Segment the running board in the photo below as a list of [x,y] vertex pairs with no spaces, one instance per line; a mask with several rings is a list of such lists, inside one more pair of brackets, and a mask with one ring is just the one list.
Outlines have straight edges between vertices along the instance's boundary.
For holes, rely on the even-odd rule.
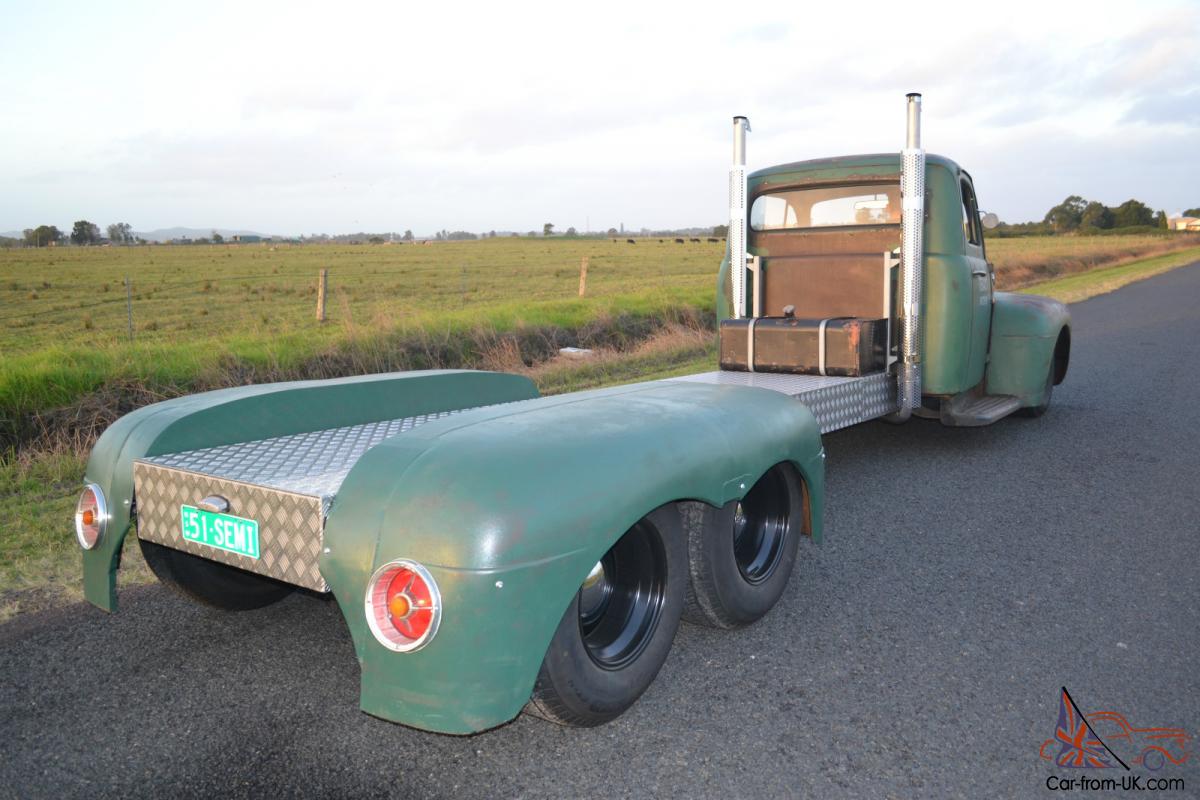
[[1017,397],[1004,395],[982,396],[969,393],[964,393],[942,403],[940,415],[940,419],[943,425],[954,427],[975,427],[989,425],[1011,414],[1021,406]]

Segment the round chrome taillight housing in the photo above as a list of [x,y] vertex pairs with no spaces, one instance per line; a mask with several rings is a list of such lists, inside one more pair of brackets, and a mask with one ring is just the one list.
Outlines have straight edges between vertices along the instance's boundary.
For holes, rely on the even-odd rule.
[[97,484],[89,483],[85,487],[77,503],[75,515],[75,527],[78,543],[85,550],[91,550],[98,544],[104,533],[109,518],[107,506],[102,489]]
[[424,566],[411,560],[401,559],[387,563],[376,570],[368,584],[365,600],[365,613],[370,628],[376,639],[384,646],[396,652],[412,652],[425,646],[436,635],[441,615],[441,599],[439,590],[432,576]]

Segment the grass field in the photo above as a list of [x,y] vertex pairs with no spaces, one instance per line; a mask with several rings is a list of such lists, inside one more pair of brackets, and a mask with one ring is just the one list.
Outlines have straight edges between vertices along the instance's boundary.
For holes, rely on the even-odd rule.
[[[504,367],[541,362],[566,344],[627,349],[667,324],[712,319],[715,273],[725,245],[641,239],[636,245],[605,239],[500,239],[432,245],[300,246],[273,245],[155,246],[135,248],[52,248],[0,252],[0,449],[63,432],[84,443],[118,412],[179,393],[242,383],[431,367]],[[998,239],[988,244],[1003,289],[1184,247],[1192,237],[1135,236]],[[319,325],[314,319],[317,273],[329,268],[328,322]],[[590,258],[586,298],[577,297],[580,259]],[[129,341],[124,278],[130,276],[134,341]]]
[[[700,371],[715,364],[715,338],[710,324],[716,273],[724,245],[580,240],[498,240],[429,246],[169,247],[0,251],[0,353],[0,415],[30,414],[61,434],[72,421],[85,421],[74,434],[30,440],[0,458],[0,621],[24,611],[79,599],[79,555],[68,524],[91,437],[107,420],[140,404],[187,391],[264,379],[323,376],[426,366],[479,366],[528,373],[546,394]],[[1044,278],[1032,289],[1071,302],[1200,258],[1195,238],[1132,237],[1005,239],[988,243],[1001,288],[1016,288]],[[316,271],[330,268],[329,322],[319,326],[313,319]],[[126,585],[145,582],[151,577],[135,547],[127,550],[120,581]],[[135,344],[127,343],[123,275],[133,275]],[[598,348],[592,358],[581,361],[555,355],[559,345],[582,342]],[[590,257],[587,298],[577,298],[579,259]]]
[[[682,303],[707,304],[725,245],[716,243],[678,245],[649,240],[633,245],[606,239],[499,239],[419,245],[338,246],[334,245],[156,246],[136,248],[70,248],[0,251],[0,315],[7,323],[0,335],[0,347],[12,353],[30,353],[48,345],[124,345],[128,340],[124,277],[131,276],[136,342],[173,344],[181,340],[298,337],[308,342],[330,342],[354,327],[385,328],[485,323],[577,325],[595,311],[610,308],[638,310]],[[328,316],[333,324],[318,326],[314,320],[317,274],[322,267],[330,269]],[[582,256],[590,256],[586,302],[578,302],[579,265]]]
[[[0,350],[14,356],[48,348],[125,346],[129,341],[124,280],[130,276],[135,342],[155,345],[217,340],[296,339],[306,344],[331,343],[350,330],[491,324],[503,328],[521,324],[579,325],[598,313],[641,312],[680,305],[711,306],[716,267],[723,255],[724,243],[677,244],[647,238],[632,246],[619,239],[499,239],[420,246],[232,245],[0,250]],[[1185,245],[1184,238],[1132,236],[1128,237],[1031,237],[992,240],[987,245],[1003,289]],[[333,324],[317,325],[314,320],[317,273],[323,267],[331,271],[327,314]],[[590,257],[586,300],[576,298],[581,257]]]

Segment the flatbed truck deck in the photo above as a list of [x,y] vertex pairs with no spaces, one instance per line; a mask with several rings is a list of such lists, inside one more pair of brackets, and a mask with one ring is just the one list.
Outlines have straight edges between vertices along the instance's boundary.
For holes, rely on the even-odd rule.
[[793,575],[802,540],[821,543],[825,498],[824,434],[876,418],[900,424],[917,415],[949,425],[985,425],[1014,413],[1043,414],[1070,361],[1070,318],[1062,305],[1043,298],[995,292],[972,178],[950,159],[926,155],[919,142],[919,95],[907,97],[908,135],[903,152],[803,161],[745,173],[746,118],[735,116],[729,248],[717,276],[720,370],[544,398],[525,376],[472,371],[413,372],[239,387],[177,398],[135,410],[108,427],[93,449],[75,516],[87,600],[115,612],[122,541],[133,527],[146,562],[161,581],[196,601],[227,610],[258,609],[298,589],[331,594],[343,611],[361,668],[360,708],[381,718],[440,733],[471,734],[502,724],[523,711],[568,726],[598,725],[619,716],[647,689],[665,660],[680,620],[721,629],[750,625],[771,611]]

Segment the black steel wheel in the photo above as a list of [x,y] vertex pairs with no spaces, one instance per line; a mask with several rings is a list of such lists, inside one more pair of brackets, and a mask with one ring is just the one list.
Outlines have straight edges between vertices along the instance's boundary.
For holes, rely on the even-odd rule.
[[636,659],[650,642],[662,613],[667,589],[667,557],[661,536],[651,529],[652,523],[643,519],[621,538],[593,569],[580,590],[578,615],[581,634],[589,655],[596,664],[605,669],[619,669]]
[[592,568],[561,619],[540,670],[528,709],[532,714],[560,724],[575,726],[594,726],[613,719],[630,707],[652,682],[668,655],[683,609],[687,576],[687,549],[677,507],[673,504],[658,508],[629,529]]
[[796,560],[799,539],[803,535],[804,513],[802,483],[798,472],[789,464],[779,464],[768,470],[740,500],[733,501],[720,508],[697,502],[682,503],[682,516],[689,543],[689,592],[684,617],[688,621],[720,628],[733,628],[751,623],[765,615],[776,603],[786,587]]
[[272,604],[291,594],[294,589],[291,585],[151,542],[138,539],[142,554],[151,570],[160,581],[177,592],[199,603],[224,610],[235,611],[256,609]]

